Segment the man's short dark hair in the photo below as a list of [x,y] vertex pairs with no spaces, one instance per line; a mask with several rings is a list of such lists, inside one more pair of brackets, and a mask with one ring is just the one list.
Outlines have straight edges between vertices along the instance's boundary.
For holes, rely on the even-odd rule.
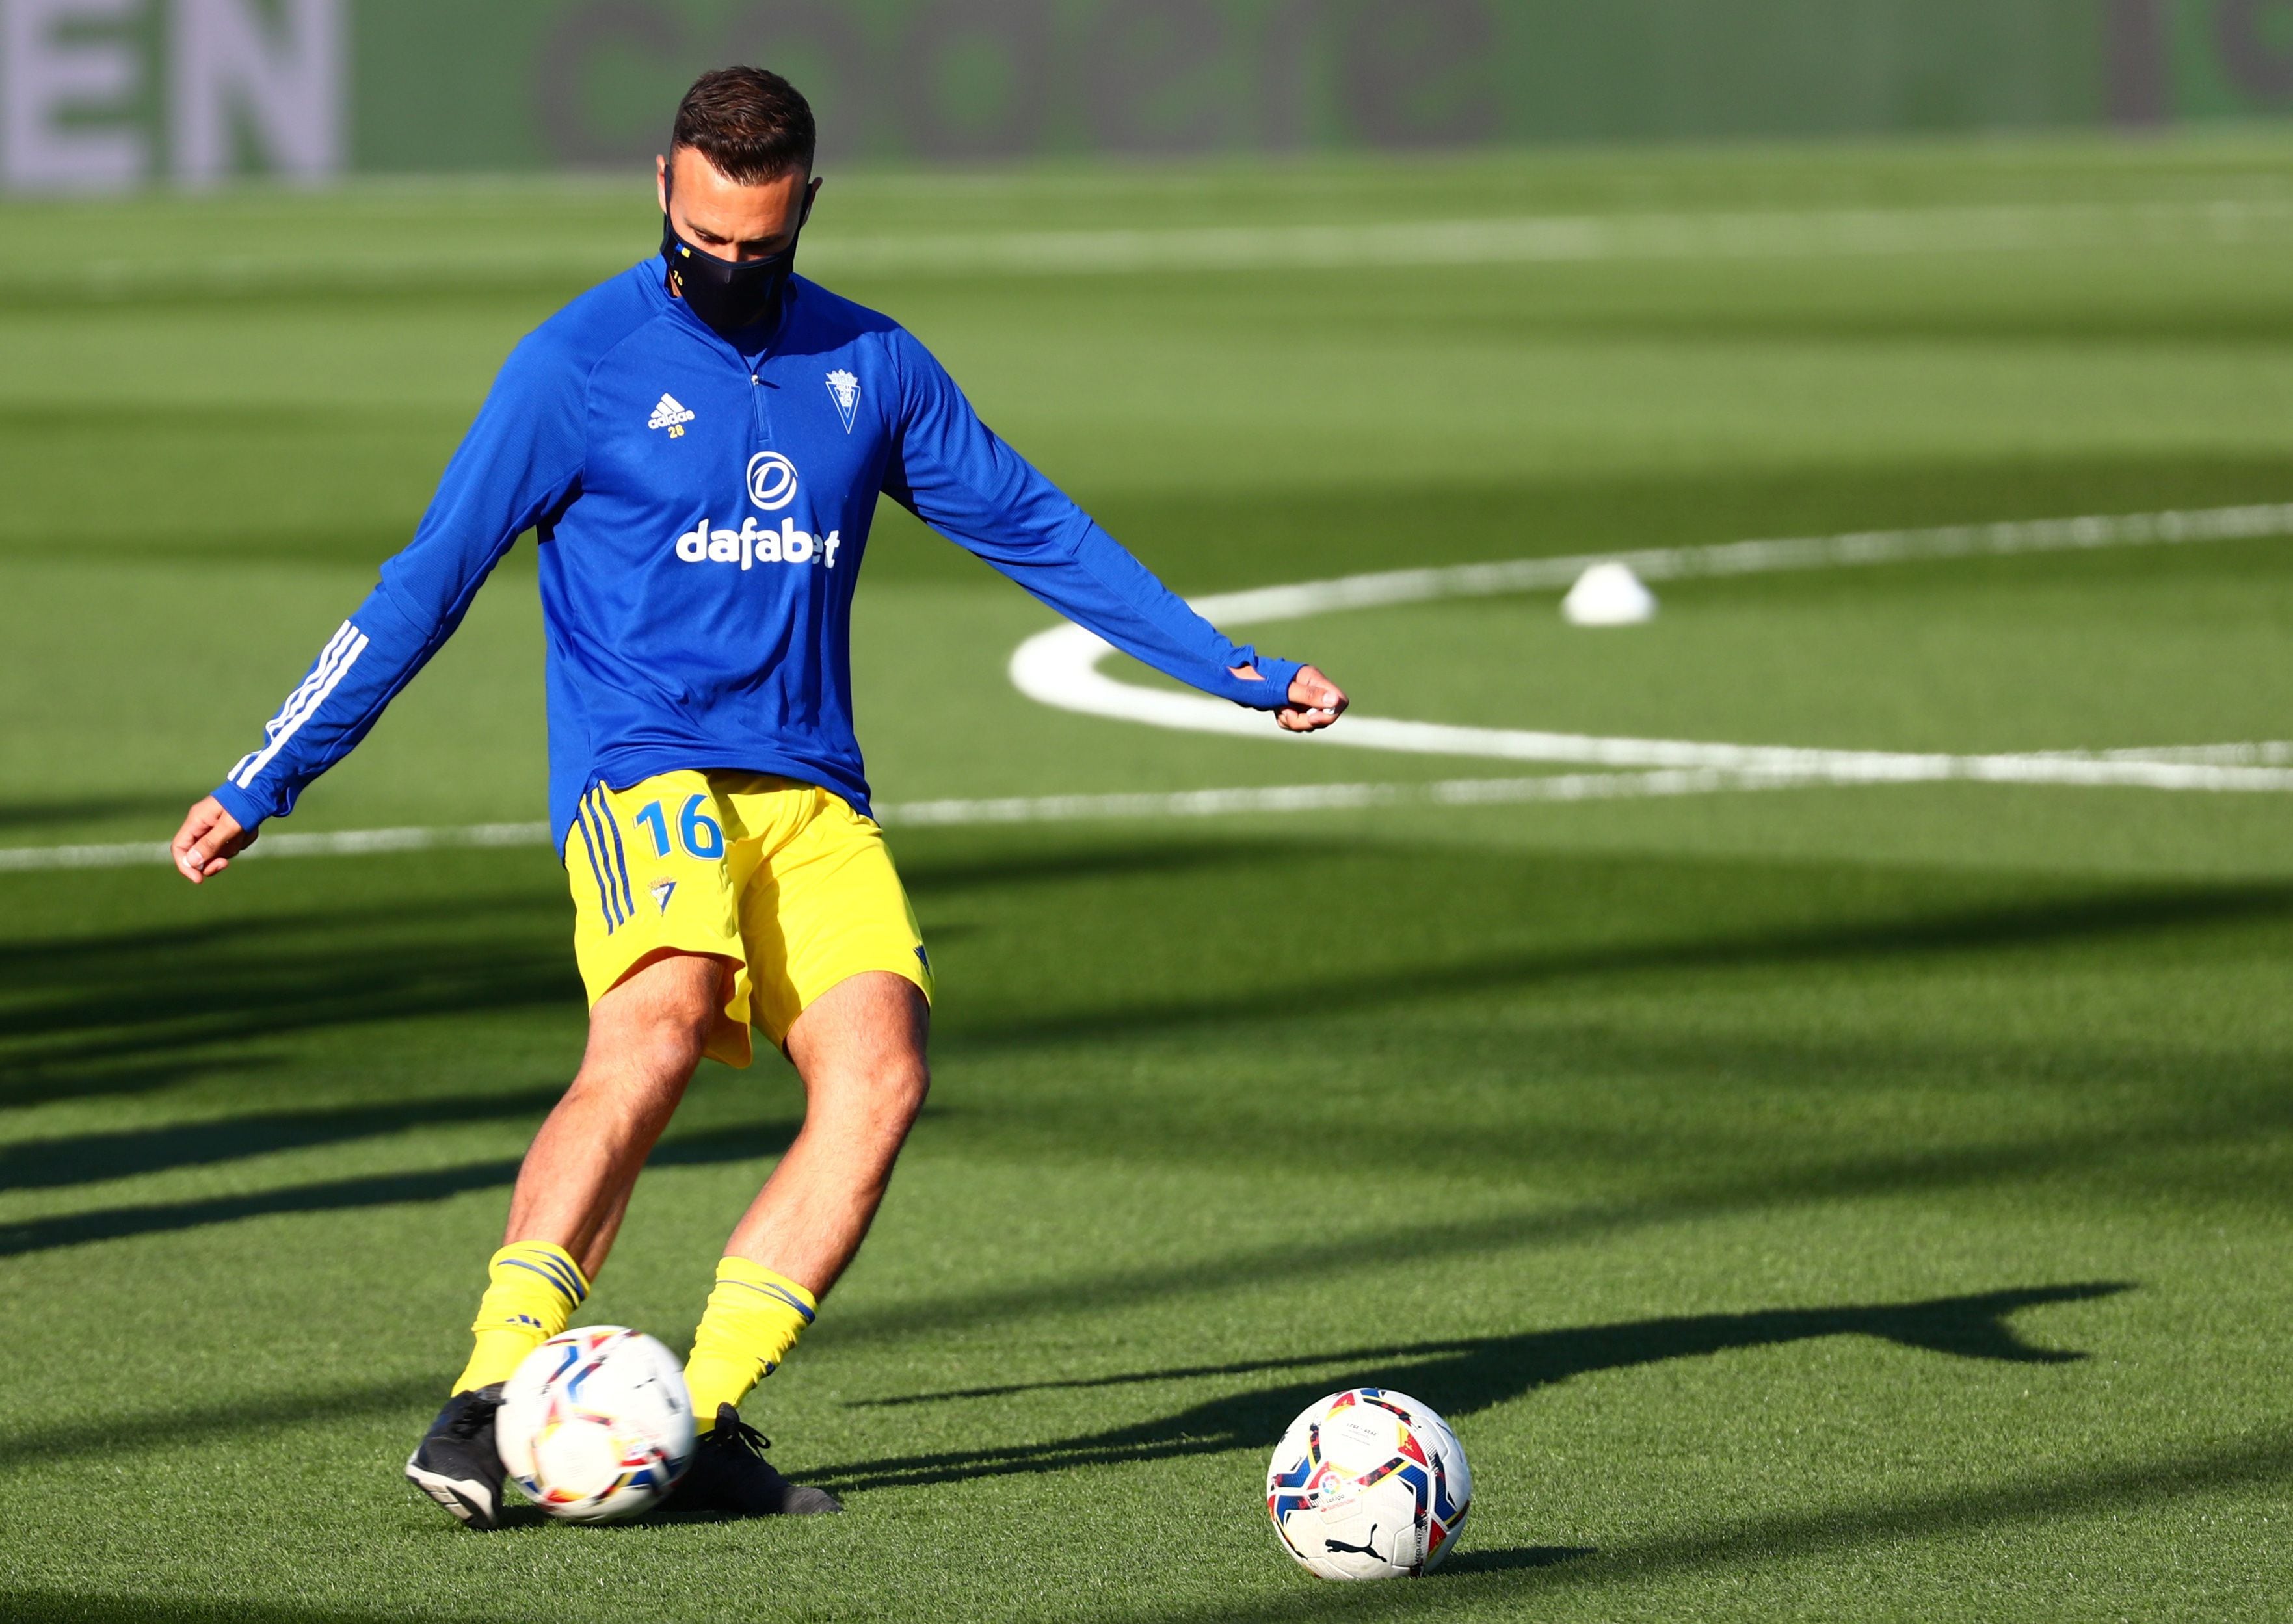
[[743,185],[762,184],[793,170],[809,172],[815,154],[815,125],[812,110],[803,95],[783,77],[759,68],[738,66],[707,72],[691,86],[679,106],[673,128],[672,149],[691,148],[701,152],[723,175]]

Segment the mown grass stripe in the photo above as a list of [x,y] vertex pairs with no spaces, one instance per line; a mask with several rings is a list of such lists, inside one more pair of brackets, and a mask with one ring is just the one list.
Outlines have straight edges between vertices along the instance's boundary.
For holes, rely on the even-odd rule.
[[[2281,243],[2293,237],[2293,206],[2279,199],[2223,198],[2168,202],[2014,204],[1530,214],[1359,222],[976,230],[825,232],[806,243],[806,267],[821,275],[1048,276],[1862,257]],[[624,267],[638,255],[632,241],[615,238],[532,249],[493,244],[420,251],[205,255],[157,268],[135,260],[101,258],[77,265],[69,279],[41,264],[0,266],[0,295],[87,303],[161,296],[230,297],[296,291],[423,291],[529,279],[596,278]]]

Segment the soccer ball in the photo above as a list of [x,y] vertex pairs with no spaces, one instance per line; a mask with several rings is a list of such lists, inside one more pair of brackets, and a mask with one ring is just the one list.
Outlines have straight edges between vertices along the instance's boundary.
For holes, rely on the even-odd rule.
[[666,1347],[649,1336],[620,1327],[590,1325],[552,1337],[530,1353],[506,1382],[496,1423],[498,1446],[506,1469],[527,1497],[552,1516],[579,1522],[611,1522],[639,1514],[662,1499],[683,1475],[693,1453],[696,1429],[680,1365]]
[[1357,1387],[1319,1400],[1297,1418],[1275,1451],[1268,1474],[1267,1505],[1279,1539],[1295,1561],[1322,1579],[1356,1580],[1419,1576],[1438,1567],[1453,1548],[1471,1507],[1471,1477],[1461,1443],[1445,1421],[1423,1403],[1395,1391]]

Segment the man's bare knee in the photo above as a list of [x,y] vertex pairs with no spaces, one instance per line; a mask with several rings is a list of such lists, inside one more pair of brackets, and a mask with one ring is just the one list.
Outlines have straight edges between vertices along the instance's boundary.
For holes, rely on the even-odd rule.
[[724,966],[717,959],[683,954],[664,957],[640,967],[600,999],[592,1013],[590,1038],[582,1071],[674,1082],[681,1086],[702,1059],[720,1007]]
[[919,1113],[928,1099],[930,1087],[929,1067],[921,1056],[915,1056],[895,1072],[890,1085],[910,1119]]
[[862,1084],[871,1117],[888,1130],[895,1130],[903,1136],[920,1114],[929,1093],[929,1069],[920,1055],[904,1055],[880,1067]]
[[930,1086],[926,1046],[929,1011],[920,992],[904,978],[887,973],[867,973],[839,984],[806,1012],[790,1032],[787,1049],[805,1081],[812,1111],[864,1126],[871,1136],[903,1137],[922,1108]]
[[624,1041],[624,1062],[654,1079],[688,1079],[704,1056],[710,1022],[689,1019],[679,1014],[665,1014],[631,1032]]
[[904,1140],[920,1113],[929,1089],[928,1070],[919,1056],[854,1056],[834,1065],[816,1067],[806,1081],[808,1120],[833,1135],[851,1135],[871,1143],[896,1149]]

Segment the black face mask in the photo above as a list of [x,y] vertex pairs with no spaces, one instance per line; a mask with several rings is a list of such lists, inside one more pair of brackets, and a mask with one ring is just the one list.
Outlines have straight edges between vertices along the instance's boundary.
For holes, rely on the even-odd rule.
[[682,298],[700,319],[719,333],[728,335],[755,327],[776,316],[792,271],[798,243],[768,258],[739,263],[722,260],[683,241],[665,214],[662,254],[668,267],[668,285],[671,292]]

